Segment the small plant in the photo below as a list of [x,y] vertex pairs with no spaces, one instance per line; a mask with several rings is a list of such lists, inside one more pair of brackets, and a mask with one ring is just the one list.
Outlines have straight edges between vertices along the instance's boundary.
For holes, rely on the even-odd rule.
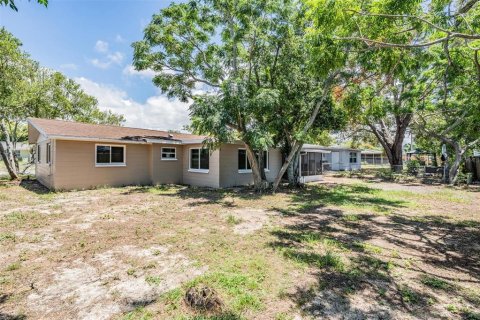
[[230,214],[230,215],[227,216],[227,223],[234,225],[237,225],[243,222],[244,221],[240,218],[238,218]]
[[131,268],[127,270],[127,275],[131,276],[135,275],[135,269]]
[[447,281],[434,277],[428,276],[424,276],[421,280],[421,282],[425,285],[430,286],[428,287],[439,289],[446,290],[452,287]]
[[16,263],[13,263],[7,266],[6,271],[13,271],[18,270],[21,266],[19,262],[14,262]]
[[404,287],[400,289],[400,293],[403,301],[407,303],[414,304],[418,303],[420,299],[420,298],[416,292],[415,292],[411,289],[407,287]]
[[158,285],[162,282],[162,278],[159,276],[147,276],[145,279],[146,282],[151,285]]

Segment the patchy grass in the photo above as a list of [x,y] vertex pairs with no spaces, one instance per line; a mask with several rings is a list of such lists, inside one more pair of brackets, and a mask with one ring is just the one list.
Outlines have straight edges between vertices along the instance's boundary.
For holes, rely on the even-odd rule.
[[[17,184],[0,184],[0,260],[5,262],[0,272],[0,286],[8,298],[2,304],[2,315],[12,318],[23,314],[29,318],[47,317],[51,319],[80,318],[91,308],[92,293],[105,298],[95,306],[102,312],[108,309],[107,300],[125,303],[114,319],[294,319],[299,315],[309,318],[386,318],[397,319],[422,318],[477,319],[480,305],[479,269],[480,215],[478,208],[480,193],[450,188],[377,182],[373,184],[358,179],[327,178],[325,183],[308,185],[300,190],[282,190],[275,194],[258,194],[249,190],[217,190],[176,186],[139,186],[67,192],[49,192],[32,182]],[[224,303],[222,311],[211,315],[191,310],[183,303],[185,292],[191,287],[205,285],[214,289]],[[240,234],[232,231],[252,219],[237,213],[245,212],[254,215],[264,213],[261,226],[252,232]],[[59,294],[43,301],[41,309],[29,301],[46,288]],[[131,291],[134,299],[124,299],[123,294]]]

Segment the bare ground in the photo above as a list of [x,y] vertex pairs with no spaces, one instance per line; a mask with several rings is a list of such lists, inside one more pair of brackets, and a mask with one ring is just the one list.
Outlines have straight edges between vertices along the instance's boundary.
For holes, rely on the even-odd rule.
[[258,195],[245,190],[211,190],[175,186],[110,188],[52,194],[33,182],[25,181],[19,185],[2,182],[0,188],[0,319],[108,319],[113,318],[138,319],[189,319],[199,315],[182,304],[182,294],[188,286],[205,283],[215,288],[226,305],[217,319],[480,319],[480,192],[435,186],[415,185],[410,186],[383,182],[367,183],[354,179],[329,177],[324,183],[307,186],[304,190],[280,192],[274,195]]

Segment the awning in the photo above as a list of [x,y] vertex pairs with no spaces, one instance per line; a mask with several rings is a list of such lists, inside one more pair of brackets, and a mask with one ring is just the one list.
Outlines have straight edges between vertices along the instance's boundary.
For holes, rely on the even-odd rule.
[[308,148],[302,148],[301,151],[304,152],[312,152],[328,154],[332,152],[331,151],[322,149]]

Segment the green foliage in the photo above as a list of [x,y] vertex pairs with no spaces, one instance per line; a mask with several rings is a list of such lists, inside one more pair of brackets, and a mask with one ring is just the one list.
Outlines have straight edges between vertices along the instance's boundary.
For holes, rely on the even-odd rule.
[[[307,16],[304,4],[296,0],[241,1],[225,0],[193,0],[187,3],[172,4],[155,15],[145,30],[144,40],[133,43],[134,53],[134,65],[137,70],[153,69],[157,73],[153,81],[167,96],[185,101],[193,100],[190,110],[193,131],[212,137],[206,142],[213,148],[224,142],[242,141],[253,150],[263,150],[276,145],[304,141],[310,133],[315,136],[342,123],[343,115],[330,97],[330,90],[325,85],[325,77],[320,76],[311,55],[312,43],[306,35]],[[252,163],[257,160],[248,153],[255,178],[260,174]],[[309,121],[317,107],[320,109],[315,123]],[[309,131],[312,124],[316,132]]]
[[[14,0],[0,0],[0,5],[7,6],[9,6],[12,10],[17,11],[18,11],[18,9],[16,5]],[[48,0],[37,0],[38,3],[46,7],[47,7],[48,4]]]

